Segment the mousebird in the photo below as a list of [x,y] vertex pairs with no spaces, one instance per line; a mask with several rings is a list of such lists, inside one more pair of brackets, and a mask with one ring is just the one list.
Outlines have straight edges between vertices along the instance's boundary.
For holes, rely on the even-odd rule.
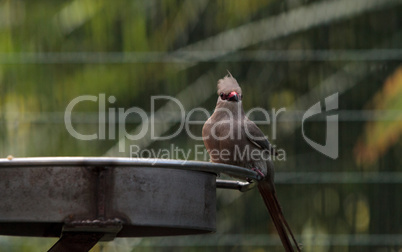
[[[294,247],[299,251],[301,250],[283,214],[281,207],[277,198],[274,183],[274,167],[271,159],[272,155],[276,155],[275,151],[271,144],[257,125],[246,117],[242,105],[242,91],[236,80],[230,73],[218,82],[217,87],[219,96],[217,102],[214,112],[211,116],[205,123],[202,130],[203,141],[212,162],[241,166],[256,171],[262,179],[258,181],[258,188],[286,251],[294,251]],[[292,244],[290,238],[292,239],[294,246]]]

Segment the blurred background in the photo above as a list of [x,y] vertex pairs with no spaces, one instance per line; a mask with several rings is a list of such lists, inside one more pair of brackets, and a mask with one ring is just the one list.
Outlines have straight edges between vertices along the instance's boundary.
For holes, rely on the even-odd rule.
[[[218,0],[114,1],[98,0],[48,1],[0,0],[0,156],[28,157],[47,156],[130,156],[129,151],[119,152],[118,146],[136,145],[143,149],[156,151],[174,146],[188,151],[203,143],[190,137],[185,130],[169,141],[156,141],[148,135],[138,141],[122,141],[117,134],[118,122],[111,123],[106,115],[106,138],[84,141],[76,138],[67,131],[64,119],[66,107],[74,98],[84,95],[115,97],[106,101],[106,109],[139,107],[151,115],[151,96],[166,95],[177,98],[187,112],[196,107],[204,108],[212,114],[217,99],[216,82],[230,71],[243,88],[245,111],[259,106],[267,110],[285,108],[285,112],[279,114],[274,135],[272,124],[261,127],[273,144],[286,152],[286,161],[276,161],[276,181],[279,200],[289,223],[306,251],[402,251],[402,17],[402,0],[341,0],[335,1],[313,0]],[[242,193],[228,190],[218,190],[217,215],[217,230],[214,235],[121,239],[96,245],[92,251],[283,251],[280,241],[257,190]],[[335,160],[315,150],[303,138],[301,124],[304,112],[319,101],[325,112],[324,98],[339,92],[339,109],[314,116],[304,122],[305,135],[324,146],[326,135],[326,115],[339,115],[339,155]],[[82,134],[99,133],[99,103],[87,101],[77,104],[72,114],[72,126]],[[0,236],[0,251],[47,251],[57,239]],[[156,120],[156,135],[167,135],[179,129],[178,108],[165,100],[155,102]],[[131,114],[126,119],[126,129],[133,134],[144,126],[139,115]],[[189,128],[194,135],[200,136],[202,125],[193,125]],[[202,113],[195,113],[192,118],[204,121],[208,118]],[[252,120],[264,120],[263,114],[253,112]],[[203,157],[190,154],[190,159],[208,161]],[[185,159],[180,155],[173,158]]]

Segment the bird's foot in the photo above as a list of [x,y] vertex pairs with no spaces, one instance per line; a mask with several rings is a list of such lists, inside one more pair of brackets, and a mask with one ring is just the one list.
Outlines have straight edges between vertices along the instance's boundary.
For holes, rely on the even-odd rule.
[[252,168],[250,169],[258,173],[261,177],[261,179],[265,177],[265,176],[261,170],[257,168]]

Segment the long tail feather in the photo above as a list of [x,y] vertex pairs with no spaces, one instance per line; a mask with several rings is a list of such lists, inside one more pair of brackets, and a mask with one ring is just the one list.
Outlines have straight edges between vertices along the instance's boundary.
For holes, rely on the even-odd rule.
[[272,183],[268,180],[263,180],[258,183],[258,188],[261,195],[268,210],[272,220],[275,226],[280,237],[282,243],[284,247],[287,252],[293,252],[294,249],[288,235],[289,233],[296,247],[297,251],[302,251],[294,236],[289,226],[289,225],[284,217],[281,207],[278,200]]

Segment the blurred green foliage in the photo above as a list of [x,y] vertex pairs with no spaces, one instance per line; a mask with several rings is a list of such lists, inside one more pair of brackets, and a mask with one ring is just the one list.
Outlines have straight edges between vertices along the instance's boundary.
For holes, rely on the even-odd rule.
[[[379,177],[388,172],[401,173],[400,110],[401,76],[400,72],[402,36],[401,2],[395,1],[361,1],[253,0],[185,1],[181,0],[151,1],[112,1],[98,0],[46,1],[0,0],[0,156],[103,156],[118,143],[118,139],[83,141],[75,138],[65,129],[64,112],[70,101],[81,95],[116,97],[116,103],[107,103],[107,109],[138,107],[150,114],[152,95],[177,96],[187,88],[205,90],[207,99],[196,100],[202,94],[191,89],[181,101],[212,112],[216,101],[215,85],[229,70],[242,86],[245,95],[243,104],[246,110],[256,107],[278,109],[283,107],[294,116],[277,121],[277,138],[269,140],[286,151],[287,161],[276,163],[277,172],[356,172],[364,178],[366,173],[375,172]],[[279,198],[288,221],[307,251],[399,251],[401,244],[395,241],[387,243],[374,242],[382,237],[402,237],[401,181],[392,183],[287,183],[285,178],[277,187]],[[217,233],[209,236],[217,243],[210,244],[187,237],[172,238],[170,243],[162,238],[120,239],[108,244],[97,245],[92,251],[235,251],[281,251],[274,228],[256,190],[247,193],[218,191]],[[312,149],[303,139],[300,126],[301,115],[296,113],[304,111],[333,92],[339,92],[339,159],[333,160]],[[76,107],[72,123],[79,132],[90,134],[98,131],[98,103],[85,102]],[[0,251],[45,251],[56,239],[0,237]],[[174,145],[188,150],[203,142],[193,140],[183,131],[171,141],[152,141],[143,148],[159,149]],[[306,135],[319,142],[325,140],[325,117],[306,122]],[[385,82],[391,75],[393,79],[393,89],[399,96],[385,90]],[[133,119],[126,122],[128,132],[140,126],[140,121]],[[271,29],[251,31],[260,24],[270,24]],[[272,125],[261,127],[269,137],[272,132]],[[361,161],[368,149],[375,158]],[[250,245],[244,237],[257,237],[255,245]],[[397,126],[387,128],[380,125],[383,120]],[[192,132],[200,132],[202,126],[192,126]],[[274,239],[274,245],[264,243],[265,238]],[[394,112],[384,119],[379,116],[385,112]],[[366,239],[359,243],[361,235],[373,235]],[[328,8],[334,1],[341,8]],[[315,235],[328,235],[317,242]],[[285,24],[276,20],[288,20],[294,18]],[[246,56],[251,52],[256,52],[255,57]],[[343,241],[338,235],[349,235]],[[157,103],[157,109],[163,107],[164,103]],[[306,53],[300,57],[291,53]],[[272,34],[265,40],[265,34]]]

